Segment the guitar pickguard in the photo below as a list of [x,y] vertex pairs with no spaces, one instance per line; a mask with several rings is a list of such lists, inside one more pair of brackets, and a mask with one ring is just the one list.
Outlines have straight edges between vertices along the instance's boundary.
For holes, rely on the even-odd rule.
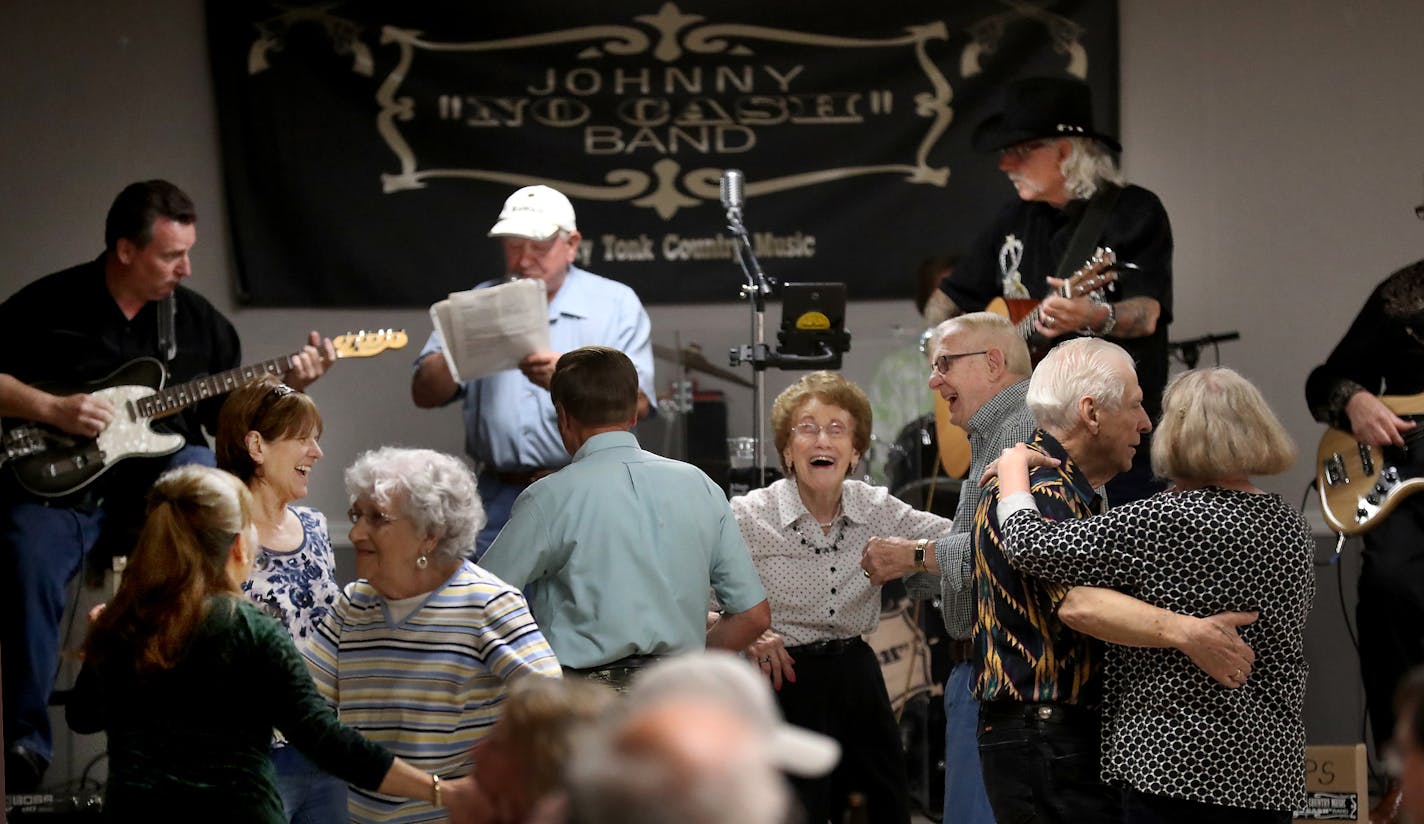
[[155,390],[146,386],[116,386],[101,390],[95,394],[106,399],[113,404],[116,411],[115,419],[97,438],[99,450],[106,463],[112,463],[128,457],[165,455],[178,451],[186,440],[179,434],[155,432],[151,429],[148,418],[137,416],[134,410],[133,402],[153,394]]

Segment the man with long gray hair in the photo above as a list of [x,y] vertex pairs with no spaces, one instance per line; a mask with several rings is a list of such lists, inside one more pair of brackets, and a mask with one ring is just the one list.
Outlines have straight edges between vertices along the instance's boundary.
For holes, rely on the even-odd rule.
[[[1044,77],[1022,79],[1006,86],[1002,110],[979,124],[972,136],[975,150],[999,153],[999,168],[1013,184],[1019,199],[1002,210],[932,297],[925,314],[934,322],[966,312],[980,311],[997,298],[1042,301],[1042,311],[1028,342],[1039,353],[1075,336],[1104,336],[1121,344],[1136,362],[1149,418],[1156,420],[1167,377],[1167,327],[1172,318],[1172,234],[1165,209],[1155,194],[1139,186],[1124,184],[1114,156],[1122,149],[1115,138],[1095,128],[1089,86],[1074,79]],[[1058,297],[1054,291],[1101,246],[1112,247],[1120,264],[1113,296]],[[1162,488],[1152,477],[1147,438],[1143,439],[1131,468],[1108,486],[1109,498],[1116,504],[1142,498]]]

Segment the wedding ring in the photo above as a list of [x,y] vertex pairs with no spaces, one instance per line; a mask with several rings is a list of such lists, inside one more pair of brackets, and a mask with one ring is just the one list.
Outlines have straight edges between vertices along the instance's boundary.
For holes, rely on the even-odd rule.
[[1054,317],[1045,314],[1043,322],[1045,327],[1052,327],[1054,324]]
[[764,664],[770,664],[772,660],[770,657],[763,657],[759,659],[759,663]]

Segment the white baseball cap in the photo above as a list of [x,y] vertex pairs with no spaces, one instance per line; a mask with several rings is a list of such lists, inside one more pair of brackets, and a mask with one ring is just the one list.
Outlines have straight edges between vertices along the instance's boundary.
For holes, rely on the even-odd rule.
[[679,655],[658,663],[636,676],[628,692],[629,704],[644,708],[664,700],[709,700],[747,719],[763,736],[763,746],[770,762],[785,772],[806,778],[820,777],[830,772],[839,761],[841,752],[839,743],[831,737],[787,723],[780,712],[766,677],[744,660],[729,652],[717,650]]
[[519,189],[507,199],[496,223],[487,234],[491,237],[513,236],[541,240],[549,238],[561,231],[576,232],[575,215],[572,205],[566,196],[550,187],[539,184]]

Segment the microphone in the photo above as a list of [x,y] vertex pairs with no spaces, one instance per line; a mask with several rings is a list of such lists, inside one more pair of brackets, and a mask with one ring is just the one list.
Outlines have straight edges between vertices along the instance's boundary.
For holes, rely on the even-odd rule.
[[735,169],[725,169],[720,180],[720,198],[722,207],[729,213],[729,221],[734,213],[739,218],[744,202],[744,179],[742,171]]

